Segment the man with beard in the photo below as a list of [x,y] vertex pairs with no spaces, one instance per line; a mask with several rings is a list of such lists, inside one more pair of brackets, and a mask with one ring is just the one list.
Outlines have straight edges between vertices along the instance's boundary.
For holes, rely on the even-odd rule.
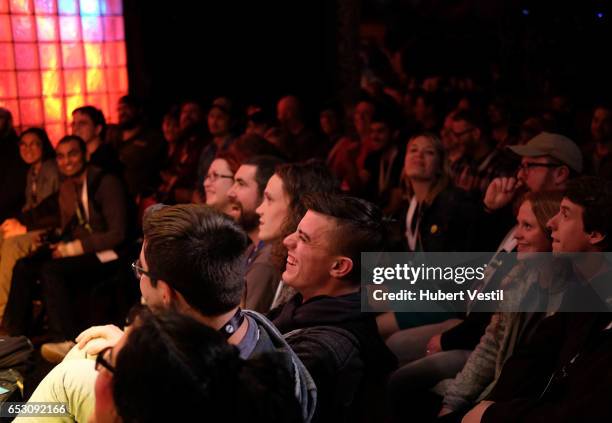
[[234,176],[234,184],[227,194],[231,203],[237,206],[232,209],[237,211],[230,217],[236,220],[247,234],[252,243],[246,251],[247,258],[246,281],[246,292],[243,298],[246,303],[250,302],[249,293],[257,292],[255,288],[261,281],[270,280],[271,274],[279,273],[278,269],[273,268],[270,263],[271,244],[265,244],[259,237],[259,215],[255,212],[262,202],[265,189],[268,181],[282,162],[279,158],[272,156],[255,156],[242,164]]
[[123,167],[123,175],[129,194],[134,196],[151,194],[160,183],[159,172],[163,165],[166,155],[166,145],[160,132],[148,126],[141,101],[133,96],[125,96],[120,98],[117,108],[119,119],[119,124],[109,128],[107,140],[116,150]]

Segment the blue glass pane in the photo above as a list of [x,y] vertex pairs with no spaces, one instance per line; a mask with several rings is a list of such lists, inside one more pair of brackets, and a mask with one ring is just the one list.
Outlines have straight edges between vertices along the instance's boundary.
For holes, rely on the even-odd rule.
[[78,10],[77,8],[77,4],[76,0],[59,0],[59,14],[62,15],[76,15]]
[[100,14],[100,8],[99,1],[97,0],[80,0],[80,14],[83,16],[88,15],[92,15],[99,16]]

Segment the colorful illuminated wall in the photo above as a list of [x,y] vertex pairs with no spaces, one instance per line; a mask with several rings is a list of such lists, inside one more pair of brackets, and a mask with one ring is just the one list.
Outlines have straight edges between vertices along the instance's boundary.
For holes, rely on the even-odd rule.
[[45,126],[54,143],[69,130],[72,109],[88,103],[102,109],[108,121],[116,121],[116,100],[128,90],[122,9],[122,0],[0,0],[0,106],[7,108],[12,112],[16,127],[23,129],[32,126]]

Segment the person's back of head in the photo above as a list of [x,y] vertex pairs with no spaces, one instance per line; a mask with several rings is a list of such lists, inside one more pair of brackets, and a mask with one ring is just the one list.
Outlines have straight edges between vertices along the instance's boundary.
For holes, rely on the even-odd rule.
[[[122,347],[117,346],[113,351],[115,360],[112,376],[112,396],[117,413],[124,422],[192,421],[198,416],[214,416],[223,421],[241,421],[296,422],[301,421],[301,413],[291,385],[291,375],[278,363],[281,358],[276,355],[263,355],[254,360],[245,361],[240,358],[237,348],[227,343],[219,333],[187,316],[171,312],[153,314],[144,309],[137,318]],[[161,406],[151,407],[152,398],[162,402]]]
[[149,267],[152,283],[162,280],[182,295],[185,301],[198,312],[206,316],[215,316],[229,311],[238,306],[244,287],[244,276],[245,266],[243,254],[247,246],[247,237],[243,230],[230,218],[206,206],[191,204],[184,204],[174,206],[152,207],[145,215],[143,220],[144,242],[144,255]]

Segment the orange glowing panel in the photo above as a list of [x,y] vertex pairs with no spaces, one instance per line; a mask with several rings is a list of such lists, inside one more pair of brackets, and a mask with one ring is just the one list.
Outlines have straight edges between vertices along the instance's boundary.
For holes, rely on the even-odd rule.
[[85,51],[85,58],[86,66],[92,68],[102,67],[103,63],[102,58],[103,60],[103,49],[101,43],[87,43],[84,45]]
[[66,134],[65,126],[62,122],[57,124],[46,124],[45,128],[51,142],[54,147],[56,146],[58,141]]
[[37,44],[33,43],[20,44],[20,48],[15,50],[15,65],[16,69],[21,70],[33,70],[39,68],[38,54],[37,49]]
[[10,0],[10,9],[11,13],[16,14],[31,14],[33,13],[32,2],[29,0]]
[[127,69],[124,67],[119,69],[119,83],[118,92],[127,92],[128,88],[128,82]]
[[42,87],[42,94],[46,96],[57,95],[61,95],[61,75],[59,71],[53,70],[47,71],[41,71]]
[[17,98],[17,91],[16,76],[14,72],[0,71],[0,98]]
[[60,66],[60,58],[59,45],[55,44],[41,43],[39,46],[40,61],[41,69],[58,69]]
[[85,93],[85,81],[84,74],[83,70],[65,70],[64,73],[64,89],[66,94],[80,94]]
[[0,104],[12,111],[15,123],[19,130],[31,125],[44,126],[55,141],[68,130],[72,110],[86,104],[90,104],[101,109],[109,122],[116,120],[116,101],[128,91],[122,8],[122,0],[0,0]]
[[24,72],[17,72],[18,91],[19,97],[41,97],[41,90],[39,73],[35,71],[26,71]]
[[43,114],[41,101],[40,97],[36,99],[29,99],[19,100],[19,105],[21,117],[22,121],[21,120],[22,125],[27,126],[32,126],[39,125],[43,120]]
[[0,43],[0,70],[14,70],[15,68],[14,53],[12,44],[8,43]]
[[0,15],[0,42],[9,42],[13,39],[11,31],[11,24],[10,17],[7,15]]
[[96,93],[101,92],[106,92],[106,85],[103,73],[101,69],[87,69],[87,92],[92,92]]
[[104,114],[107,119],[110,117],[110,113],[108,97],[107,95],[99,94],[89,94],[86,99],[87,104],[96,104],[98,108],[102,110]]
[[62,98],[54,97],[44,97],[43,102],[44,102],[44,106],[45,120],[48,122],[61,122],[62,120],[63,103]]
[[68,124],[72,121],[72,111],[77,108],[85,104],[83,95],[77,95],[73,96],[66,96],[65,111],[66,120]]
[[83,49],[81,43],[72,43],[70,44],[62,44],[62,61],[63,67],[67,69],[80,68],[84,67]]
[[58,23],[56,17],[48,16],[41,17],[36,17],[37,31],[38,37],[38,41],[56,41],[58,38]]

